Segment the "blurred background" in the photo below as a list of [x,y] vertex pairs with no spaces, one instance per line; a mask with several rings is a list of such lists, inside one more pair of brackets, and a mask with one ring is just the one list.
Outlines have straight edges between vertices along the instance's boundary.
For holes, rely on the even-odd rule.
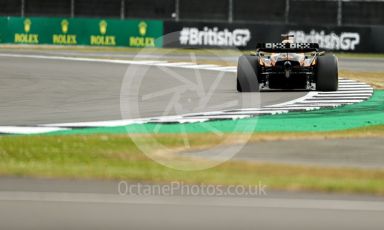
[[35,16],[80,17],[87,17],[130,18],[157,19],[172,21],[232,22],[239,23],[247,22],[258,23],[263,23],[309,25],[337,25],[342,26],[384,25],[384,1],[380,0],[259,0],[257,1],[247,0],[136,0],[22,0],[0,0],[0,15],[5,16],[24,16],[28,17]]
[[[381,39],[384,35],[384,0],[261,0],[257,1],[245,0],[92,0],[59,0],[55,1],[45,0],[0,0],[0,43],[7,44],[33,44],[119,46],[142,48],[142,47],[173,48],[237,48],[245,50],[253,50],[259,42],[279,42],[281,33],[293,33],[298,43],[320,43],[320,48],[333,51],[367,53],[384,53],[384,45]],[[76,35],[76,41],[68,42],[69,38],[61,36],[60,41],[52,38],[62,26],[62,20],[66,20],[65,24],[70,27],[68,33]],[[91,42],[90,36],[96,36],[101,20],[106,20],[105,31],[108,35],[116,37],[112,39],[99,37]],[[40,39],[25,36],[24,32],[37,35]],[[26,23],[33,26],[27,32],[24,27]],[[171,38],[167,37],[154,41],[168,34],[174,34]],[[141,32],[136,31],[141,24]]]

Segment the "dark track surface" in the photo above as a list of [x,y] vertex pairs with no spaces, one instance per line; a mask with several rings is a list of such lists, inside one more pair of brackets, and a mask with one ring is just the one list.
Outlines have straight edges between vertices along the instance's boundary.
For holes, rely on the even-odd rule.
[[237,160],[255,161],[281,163],[285,163],[297,165],[312,165],[326,167],[344,167],[367,168],[377,168],[384,169],[384,147],[382,144],[384,138],[351,138],[347,139],[306,140],[277,141],[269,142],[249,143],[233,158]]
[[[46,55],[57,56],[55,55],[73,57],[75,56],[88,57],[115,58],[118,59],[132,59],[136,57],[136,53],[118,52],[105,52],[97,51],[99,52],[92,51],[80,52],[72,50],[58,49],[49,50],[25,49],[14,49],[4,48],[0,51],[3,53],[14,53]],[[384,58],[349,58],[339,58],[339,68],[351,71],[364,71],[383,72],[384,70],[383,64]],[[188,54],[187,52],[179,53],[172,52],[165,54],[155,54],[146,52],[140,55],[140,58],[153,60],[156,59],[165,59],[173,61],[189,60]],[[195,52],[192,50],[189,52],[194,53],[197,60],[201,60],[206,61],[215,62],[219,59],[223,61],[230,62],[234,64],[237,62],[237,56],[233,56],[233,51],[231,56],[215,56],[215,52],[212,50],[212,55],[206,54],[199,54],[199,51]]]
[[[0,125],[29,125],[74,122],[113,120],[121,120],[120,107],[120,93],[124,76],[127,70],[127,77],[135,77],[130,71],[129,65],[120,64],[36,59],[32,58],[0,57],[0,115]],[[197,75],[201,77],[203,87],[196,90],[187,90],[181,94],[179,101],[182,106],[182,111],[172,111],[164,113],[172,95],[167,95],[147,100],[140,101],[140,114],[134,113],[131,118],[160,116],[196,112],[214,111],[220,109],[227,109],[259,106],[247,104],[249,97],[260,97],[256,94],[238,94],[235,90],[235,78],[233,73],[227,73],[223,75],[222,79],[213,90],[209,89],[218,75],[217,71],[200,70]],[[169,72],[170,70],[180,76],[193,82],[197,82],[195,70],[179,68],[167,68],[165,71],[157,67],[137,66],[139,72],[145,72],[144,80],[140,86],[139,97],[132,95],[128,103],[137,104],[140,97],[181,85]],[[263,92],[260,101],[261,105],[267,105],[280,103],[300,97],[307,93],[303,91],[295,92]],[[207,95],[212,91],[208,105],[198,107],[198,102]],[[226,102],[237,101],[237,105],[225,106]],[[136,90],[137,85],[131,87]]]
[[0,178],[0,229],[36,230],[55,229],[157,229],[165,230],[182,229],[221,229],[286,229],[290,230],[311,229],[337,229],[341,230],[381,229],[383,225],[384,203],[382,198],[359,196],[293,193],[277,192],[266,190],[266,195],[251,197],[234,196],[230,197],[184,196],[179,195],[171,196],[142,196],[118,195],[117,182],[66,181]]

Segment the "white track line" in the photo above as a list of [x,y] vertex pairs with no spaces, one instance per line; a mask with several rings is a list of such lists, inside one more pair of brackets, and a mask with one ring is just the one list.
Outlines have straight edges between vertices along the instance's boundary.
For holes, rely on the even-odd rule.
[[16,126],[0,126],[0,133],[5,134],[39,134],[58,131],[62,131],[69,130],[65,128],[53,127],[38,127],[32,126],[28,127]]

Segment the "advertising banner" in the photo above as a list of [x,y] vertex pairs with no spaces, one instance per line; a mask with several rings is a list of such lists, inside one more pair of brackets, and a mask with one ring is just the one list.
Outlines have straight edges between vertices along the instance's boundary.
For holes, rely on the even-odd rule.
[[172,41],[164,41],[165,46],[168,46],[180,48],[227,48],[236,47],[242,49],[246,49],[250,47],[255,47],[256,43],[254,41],[255,35],[249,25],[239,24],[215,23],[180,22],[165,22],[164,27],[164,33],[167,34],[174,33],[177,37],[176,41],[171,37]]
[[[111,19],[67,18],[55,18],[33,17],[29,18],[13,17],[0,17],[0,43],[17,44],[79,45],[134,47],[139,48],[146,47],[193,48],[236,48],[248,50],[252,50],[256,48],[257,43],[276,42],[281,42],[280,34],[289,33],[294,34],[297,42],[302,43],[319,43],[321,49],[343,52],[364,52],[375,53],[384,52],[384,44],[381,39],[384,35],[384,26],[351,27],[323,26],[306,26],[271,24],[231,23],[178,22],[170,21],[129,19],[125,20]],[[162,36],[172,34],[171,36]]]
[[372,28],[368,27],[360,28],[362,27],[322,27],[297,26],[291,27],[287,31],[287,32],[294,35],[297,42],[302,43],[318,43],[321,48],[327,50],[346,52],[383,52],[384,50],[380,51],[375,48],[371,41]]
[[164,40],[164,47],[177,48],[224,48],[229,47],[249,50],[256,49],[256,43],[277,42],[281,42],[281,34],[291,33],[295,35],[296,42],[301,43],[319,43],[321,49],[343,52],[372,52],[370,53],[384,52],[384,46],[380,39],[384,34],[384,27],[342,27],[332,26],[328,27],[314,26],[280,25],[253,24],[223,23],[173,22],[164,22],[164,34],[175,33],[177,38],[170,41]]
[[40,18],[36,17],[30,18],[8,17],[2,17],[0,20],[0,43],[28,44],[40,44],[63,45],[80,45],[103,46],[149,47],[162,47],[163,22],[156,20],[126,20],[104,19],[62,18]]

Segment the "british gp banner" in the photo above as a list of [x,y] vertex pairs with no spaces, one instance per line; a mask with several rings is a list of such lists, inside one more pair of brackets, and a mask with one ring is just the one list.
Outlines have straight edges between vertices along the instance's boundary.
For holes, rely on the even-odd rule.
[[164,30],[165,34],[173,33],[177,33],[177,41],[164,41],[164,44],[168,44],[165,46],[170,46],[182,48],[218,48],[216,47],[227,48],[236,47],[242,49],[244,49],[251,46],[252,37],[252,33],[251,29],[246,26],[237,26],[236,24],[218,23],[193,23],[189,22],[187,23],[165,22]]
[[384,44],[380,41],[384,34],[384,27],[345,27],[331,26],[327,27],[315,26],[281,25],[254,24],[246,23],[214,23],[192,22],[170,22],[164,22],[164,34],[176,33],[176,39],[172,38],[172,41],[164,41],[164,46],[172,48],[236,48],[250,50],[255,50],[257,43],[272,43],[281,42],[281,34],[289,33],[294,35],[297,43],[318,43],[320,49],[343,52],[370,52],[375,53],[380,52],[384,52]]

